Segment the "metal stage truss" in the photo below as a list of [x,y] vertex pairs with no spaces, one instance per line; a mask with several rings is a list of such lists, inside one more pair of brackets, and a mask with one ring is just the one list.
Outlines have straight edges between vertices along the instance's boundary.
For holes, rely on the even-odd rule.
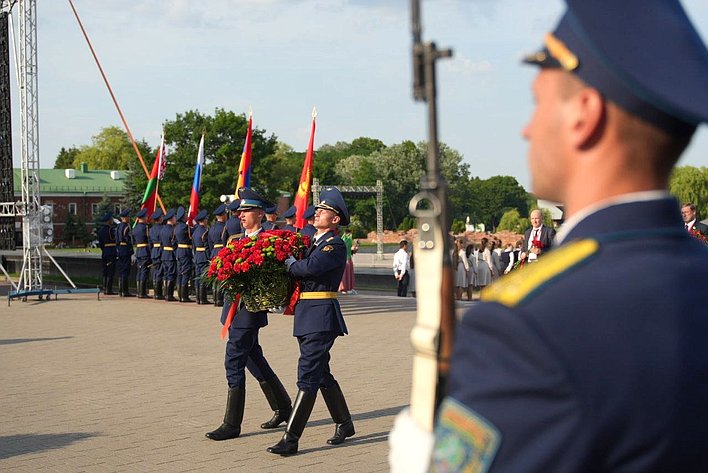
[[[377,238],[377,259],[383,259],[383,187],[382,180],[376,180],[376,186],[336,186],[340,192],[345,193],[376,194]],[[332,186],[320,185],[318,178],[313,178],[311,191],[313,195],[313,205],[319,204],[319,195],[321,190]]]

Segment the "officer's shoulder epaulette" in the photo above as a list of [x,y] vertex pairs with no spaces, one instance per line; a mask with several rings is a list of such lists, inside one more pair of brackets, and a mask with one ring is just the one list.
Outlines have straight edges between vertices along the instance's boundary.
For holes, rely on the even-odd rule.
[[537,262],[528,265],[523,268],[505,276],[500,280],[484,289],[481,294],[481,300],[487,302],[496,302],[509,307],[515,307],[531,296],[538,290],[563,274],[582,264],[592,257],[599,249],[599,243],[592,239],[583,239],[560,247],[550,252]]

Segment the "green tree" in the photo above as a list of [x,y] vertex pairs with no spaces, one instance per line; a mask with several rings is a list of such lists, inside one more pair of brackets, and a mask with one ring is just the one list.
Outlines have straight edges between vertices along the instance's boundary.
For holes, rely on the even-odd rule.
[[76,244],[84,245],[88,237],[88,233],[85,224],[82,219],[78,218],[74,215],[69,213],[65,222],[62,240],[73,247],[78,245]]
[[501,218],[497,230],[500,231],[509,231],[517,233],[523,233],[529,226],[529,220],[521,217],[519,211],[516,209],[512,209],[505,212]]
[[708,167],[681,166],[675,168],[670,180],[669,191],[682,203],[691,202],[696,205],[698,220],[708,218]]
[[[92,145],[85,145],[80,147],[74,159],[72,167],[77,168],[83,163],[87,163],[91,169],[118,170],[122,170],[129,169],[130,163],[139,160],[126,132],[115,126],[110,126],[102,129],[97,135],[92,137]],[[147,161],[151,151],[149,145],[143,140],[136,143],[144,159]]]
[[522,214],[528,214],[528,194],[515,178],[510,176],[494,176],[485,180],[476,181],[472,191],[476,194],[476,200],[479,218],[489,228],[493,230],[497,227],[503,214],[510,209],[517,209]]
[[79,149],[73,146],[67,149],[63,147],[60,150],[55,161],[54,169],[71,169],[75,167],[74,163],[77,156],[79,152]]

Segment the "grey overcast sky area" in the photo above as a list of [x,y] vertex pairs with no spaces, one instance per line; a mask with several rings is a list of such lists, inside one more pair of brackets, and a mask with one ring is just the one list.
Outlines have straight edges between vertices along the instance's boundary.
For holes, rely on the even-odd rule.
[[[101,0],[73,0],[136,140],[145,139],[153,148],[159,145],[162,123],[189,109],[210,115],[217,107],[244,114],[252,107],[255,126],[266,130],[297,150],[304,151],[308,142],[312,107],[318,107],[316,147],[362,136],[381,139],[386,144],[426,140],[426,106],[411,99],[411,30],[409,0],[212,0],[201,2],[186,0],[135,0],[128,2]],[[529,191],[530,180],[521,131],[533,108],[530,87],[535,68],[521,65],[520,57],[539,48],[545,32],[553,29],[564,7],[560,0],[423,0],[423,38],[454,50],[454,58],[438,62],[439,139],[462,153],[474,176],[512,175]],[[51,168],[61,147],[87,145],[104,126],[123,126],[70,8],[69,1],[37,1],[40,162],[42,168]],[[680,164],[706,167],[708,161],[708,130],[702,125]],[[708,1],[684,0],[683,4],[706,42],[708,35]],[[13,142],[15,166],[20,166],[20,110],[13,78]]]

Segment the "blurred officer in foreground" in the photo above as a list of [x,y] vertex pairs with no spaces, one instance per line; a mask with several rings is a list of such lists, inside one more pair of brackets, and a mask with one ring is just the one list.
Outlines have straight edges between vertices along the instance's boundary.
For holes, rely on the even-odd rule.
[[133,297],[134,295],[129,293],[128,287],[132,255],[134,254],[132,233],[130,223],[130,212],[127,208],[119,214],[121,222],[118,225],[116,232],[117,260],[119,283],[119,296],[124,297]]
[[177,243],[175,231],[176,220],[174,209],[169,209],[164,217],[164,224],[161,229],[160,236],[161,249],[162,253],[161,257],[163,280],[163,287],[164,299],[167,301],[175,301],[174,294],[174,290],[177,277],[177,271],[175,251]]
[[[224,246],[226,235],[226,229],[225,225],[226,217],[226,204],[221,204],[213,211],[213,215],[216,217],[216,221],[211,227],[208,232],[208,237],[210,252],[210,260],[212,260]],[[223,291],[219,290],[218,286],[214,283],[213,287],[214,301],[214,305],[219,307],[223,306]]]
[[133,228],[133,240],[135,244],[136,270],[136,274],[137,294],[138,298],[147,298],[147,283],[150,265],[150,254],[149,239],[147,221],[147,209],[143,208],[135,215],[138,221]]
[[[226,411],[222,425],[214,431],[205,434],[207,438],[219,441],[238,437],[240,435],[245,403],[245,369],[247,368],[258,381],[274,414],[272,418],[261,425],[262,430],[276,428],[287,419],[291,411],[291,399],[281,382],[266,360],[258,340],[259,330],[268,324],[267,311],[251,312],[241,303],[228,329],[229,336],[226,347],[225,361],[226,375],[229,388]],[[264,215],[264,209],[271,205],[264,197],[248,187],[243,187],[238,190],[239,204],[238,209],[244,234],[241,238],[253,237],[263,230],[261,223]],[[223,307],[221,319],[222,325],[226,322],[232,301],[228,301]]]
[[116,230],[111,212],[104,213],[100,220],[103,224],[99,229],[97,233],[98,243],[101,250],[103,281],[103,292],[107,295],[115,295],[112,288],[116,267],[116,259],[117,255],[116,248]]
[[330,351],[337,337],[348,333],[337,298],[337,292],[346,264],[346,251],[344,242],[335,232],[338,225],[349,225],[349,213],[339,189],[330,188],[322,192],[315,216],[315,226],[317,230],[314,241],[303,260],[296,261],[292,256],[285,261],[290,273],[301,280],[301,291],[300,298],[295,307],[293,336],[297,337],[300,349],[300,357],[298,363],[298,393],[282,439],[275,445],[266,450],[272,454],[291,455],[297,453],[299,440],[312,411],[319,388],[336,427],[334,435],[326,441],[335,446],[356,433],[347,404],[340,386],[330,371]]
[[175,217],[177,221],[175,228],[175,233],[177,240],[176,258],[177,264],[177,282],[179,302],[184,303],[189,303],[193,302],[189,297],[189,283],[192,277],[194,266],[192,237],[190,228],[186,222],[187,213],[183,206],[179,206]]
[[[546,35],[544,49],[526,60],[541,67],[532,86],[536,109],[522,135],[528,140],[533,192],[539,198],[563,202],[567,218],[556,238],[558,245],[537,263],[502,279],[482,292],[482,303],[468,311],[458,326],[446,399],[439,410],[431,471],[538,472],[705,472],[708,467],[708,296],[708,252],[683,229],[677,203],[666,191],[671,171],[700,122],[708,121],[708,52],[677,0],[570,1],[555,31]],[[392,461],[395,465],[399,428],[406,430],[406,418],[401,416],[392,435]],[[415,456],[414,440],[407,439],[404,455]]]
[[153,224],[149,231],[149,240],[151,244],[151,253],[152,277],[154,292],[153,296],[155,300],[163,300],[163,278],[161,260],[162,253],[160,236],[163,225],[162,224],[164,215],[161,209],[157,208],[152,215]]
[[297,211],[296,207],[292,206],[284,212],[282,216],[285,220],[286,223],[281,230],[285,230],[294,232],[298,232],[299,230],[295,225],[296,215],[296,211]]
[[265,216],[266,220],[262,225],[265,230],[271,230],[278,229],[278,227],[275,223],[277,219],[277,205],[273,205],[265,209]]
[[316,212],[315,206],[309,206],[302,215],[304,219],[307,223],[304,228],[300,231],[301,234],[307,236],[311,239],[317,231],[313,224],[314,222],[315,210]]
[[196,215],[195,220],[197,224],[194,229],[192,236],[194,247],[195,281],[195,291],[197,304],[206,304],[210,303],[207,299],[207,285],[201,284],[201,276],[205,270],[209,267],[210,261],[210,250],[208,238],[208,229],[206,225],[208,214],[207,210],[202,210]]

